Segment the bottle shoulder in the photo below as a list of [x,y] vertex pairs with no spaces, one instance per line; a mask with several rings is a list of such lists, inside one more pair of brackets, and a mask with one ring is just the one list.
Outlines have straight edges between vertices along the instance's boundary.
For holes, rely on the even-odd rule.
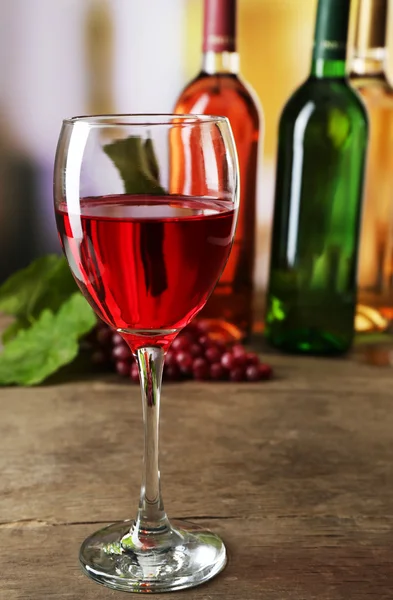
[[252,120],[257,127],[261,119],[261,110],[258,99],[252,87],[236,74],[229,73],[209,74],[201,71],[183,90],[176,103],[175,112],[183,111],[208,113],[210,111],[217,115],[217,110],[221,110],[221,114],[228,117],[232,111],[236,111],[243,110]]
[[367,110],[359,93],[352,87],[347,79],[343,78],[330,78],[322,79],[313,77],[309,77],[292,95],[284,106],[281,116],[280,123],[290,120],[294,121],[301,116],[304,120],[308,114],[309,121],[316,117],[320,121],[325,119],[330,119],[332,114],[339,113],[345,114],[348,119],[355,120],[361,125],[367,128],[368,122]]

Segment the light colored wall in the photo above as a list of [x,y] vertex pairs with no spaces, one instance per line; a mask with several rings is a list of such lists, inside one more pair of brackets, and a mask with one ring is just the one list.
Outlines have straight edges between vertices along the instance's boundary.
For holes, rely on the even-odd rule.
[[[0,3],[0,155],[11,147],[30,156],[40,174],[40,187],[37,198],[37,212],[43,212],[38,237],[45,247],[58,248],[52,213],[52,172],[54,153],[62,119],[66,116],[92,112],[170,112],[182,87],[199,70],[201,55],[202,13],[203,0],[14,0]],[[260,164],[260,181],[258,201],[258,250],[257,283],[263,287],[265,281],[273,200],[277,124],[282,107],[292,90],[306,77],[309,67],[316,4],[317,0],[239,0],[239,45],[243,75],[253,85],[262,103],[265,116],[265,132],[264,149]],[[389,38],[393,40],[393,16]]]

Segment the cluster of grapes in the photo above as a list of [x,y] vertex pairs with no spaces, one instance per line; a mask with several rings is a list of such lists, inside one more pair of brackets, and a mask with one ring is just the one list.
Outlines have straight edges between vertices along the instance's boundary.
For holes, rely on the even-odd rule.
[[[239,343],[231,344],[215,338],[210,334],[208,322],[198,321],[187,326],[177,337],[173,342],[166,356],[164,370],[164,379],[171,381],[177,381],[187,379],[193,379],[201,381],[230,381],[237,382],[248,381],[252,382],[271,379],[272,375],[272,368],[267,363],[262,363],[256,354],[248,351]],[[129,377],[135,382],[139,382],[138,368],[129,348],[120,335],[112,330],[105,324],[99,323],[94,334],[96,348],[92,355],[92,361],[97,364],[110,366],[114,365],[118,374],[124,377]]]

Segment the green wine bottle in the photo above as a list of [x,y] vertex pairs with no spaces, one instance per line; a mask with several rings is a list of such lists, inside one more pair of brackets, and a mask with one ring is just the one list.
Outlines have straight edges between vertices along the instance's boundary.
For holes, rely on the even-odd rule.
[[268,341],[277,348],[291,352],[330,355],[345,353],[350,347],[353,339],[354,319],[356,300],[356,279],[358,248],[365,161],[368,138],[368,124],[366,111],[357,93],[350,87],[346,75],[346,53],[350,0],[319,0],[318,6],[311,73],[305,83],[297,89],[285,106],[280,119],[275,198],[270,269],[265,330]]

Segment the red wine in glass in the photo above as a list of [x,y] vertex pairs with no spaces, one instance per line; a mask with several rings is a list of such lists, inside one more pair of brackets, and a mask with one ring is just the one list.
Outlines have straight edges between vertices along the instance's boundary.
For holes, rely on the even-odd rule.
[[57,225],[63,249],[80,289],[102,319],[117,329],[132,333],[133,346],[138,345],[138,332],[143,332],[142,343],[146,343],[147,331],[168,332],[168,342],[173,338],[174,330],[182,329],[203,306],[212,291],[227,260],[231,247],[236,219],[236,210],[233,203],[204,197],[111,195],[105,197],[85,198],[80,201],[80,214],[71,214],[63,202],[56,210]]

